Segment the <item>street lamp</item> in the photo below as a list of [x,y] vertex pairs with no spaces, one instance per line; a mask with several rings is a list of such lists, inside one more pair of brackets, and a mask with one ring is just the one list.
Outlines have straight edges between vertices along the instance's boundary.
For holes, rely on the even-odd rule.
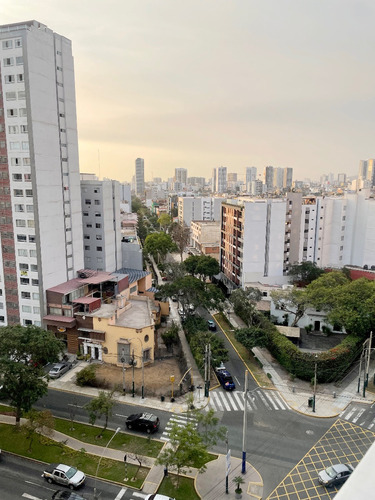
[[243,434],[242,455],[242,467],[241,471],[244,475],[246,472],[246,441],[247,419],[247,400],[248,378],[248,370],[246,370],[245,373],[244,395],[244,403],[243,424]]
[[318,357],[316,353],[315,356],[315,361],[314,378],[314,387],[313,400],[313,404],[312,411],[315,412],[316,394],[317,375],[317,359]]
[[125,395],[126,390],[125,381],[125,370],[126,372],[125,363],[125,358],[124,349],[122,349],[122,355],[121,359],[122,365],[122,370],[123,388],[123,392]]
[[94,491],[94,499],[98,499],[100,497],[97,495],[97,491],[96,487],[98,471],[100,466],[101,461],[104,455],[104,454],[112,440],[115,436],[121,429],[122,428],[118,427],[109,440],[102,453],[102,454],[99,459],[97,467],[95,476]]
[[[144,352],[143,343],[141,339],[137,337],[133,337],[133,338],[128,339],[128,341],[137,340],[141,343],[141,351],[142,371],[142,381],[141,394],[141,398],[144,399]],[[134,348],[132,352],[133,362],[133,380],[132,395],[134,398]]]

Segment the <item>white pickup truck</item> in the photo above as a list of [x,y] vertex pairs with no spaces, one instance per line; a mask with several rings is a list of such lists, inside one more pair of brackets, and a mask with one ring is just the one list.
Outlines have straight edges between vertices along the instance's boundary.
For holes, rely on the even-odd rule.
[[86,478],[85,474],[74,467],[69,466],[62,464],[51,464],[46,467],[42,475],[46,480],[50,483],[54,482],[68,487],[71,489],[77,488],[83,484]]

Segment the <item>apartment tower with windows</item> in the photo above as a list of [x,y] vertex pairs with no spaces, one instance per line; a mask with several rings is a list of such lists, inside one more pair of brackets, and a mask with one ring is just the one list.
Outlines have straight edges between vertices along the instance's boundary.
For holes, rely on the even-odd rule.
[[135,162],[135,192],[137,196],[144,197],[145,195],[145,191],[144,170],[144,159],[140,158],[137,158]]
[[83,243],[77,133],[74,71],[71,41],[36,21],[19,23],[0,26],[0,232],[1,238],[0,261],[0,325],[20,323],[24,325],[32,324],[41,326],[41,319],[45,312],[45,290],[54,285],[74,278],[77,270],[83,267]]

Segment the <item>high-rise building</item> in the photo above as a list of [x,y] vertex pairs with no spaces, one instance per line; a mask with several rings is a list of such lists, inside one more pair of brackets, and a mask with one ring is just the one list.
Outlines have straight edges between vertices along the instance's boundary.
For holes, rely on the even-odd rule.
[[214,194],[216,190],[217,174],[217,170],[215,167],[212,171],[212,175],[211,184],[212,182],[211,189]]
[[272,191],[274,186],[274,167],[272,166],[267,166],[264,168],[263,175],[263,181],[266,187],[266,191]]
[[45,299],[45,290],[59,283],[75,278],[76,272],[83,267],[83,239],[78,154],[74,70],[71,41],[35,20],[0,26],[0,206],[1,259],[0,274],[1,289],[0,304],[0,324],[41,325],[46,310]]
[[183,185],[184,186],[186,186],[187,182],[187,169],[183,168],[175,168],[175,182],[177,182]]
[[283,187],[284,189],[288,189],[292,187],[293,177],[293,168],[288,167],[283,169]]
[[135,162],[135,192],[137,196],[143,197],[145,193],[144,171],[144,159],[140,158],[137,158]]
[[97,181],[93,180],[81,180],[82,203],[84,250],[84,265],[86,269],[91,269],[101,271],[113,272],[122,267],[120,207],[121,198],[120,183],[114,180]]
[[217,197],[178,197],[178,218],[180,224],[184,224],[190,227],[191,221],[219,221],[220,219],[221,204],[224,199]]
[[246,167],[246,175],[245,180],[246,188],[245,188],[247,192],[251,192],[250,191],[251,182],[257,180],[257,168],[255,167]]
[[227,191],[227,167],[219,167],[217,170],[217,175],[216,192],[219,193],[226,193]]
[[282,168],[274,168],[273,171],[273,188],[276,189],[280,189],[283,187],[284,169]]

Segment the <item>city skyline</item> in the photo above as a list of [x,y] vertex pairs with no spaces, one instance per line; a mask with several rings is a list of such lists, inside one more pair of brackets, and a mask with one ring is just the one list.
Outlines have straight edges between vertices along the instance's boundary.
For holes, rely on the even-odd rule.
[[175,168],[187,168],[189,176],[203,176],[209,180],[213,168],[224,166],[231,172],[245,173],[245,167],[256,166],[259,172],[268,165],[293,168],[295,179],[311,178],[316,181],[323,173],[357,175],[359,160],[373,157],[374,124],[372,120],[374,71],[369,63],[375,36],[371,28],[375,8],[371,2],[335,1],[327,3],[287,1],[287,7],[271,0],[262,3],[240,0],[234,4],[222,1],[193,2],[170,1],[110,2],[104,12],[100,2],[32,2],[27,4],[5,0],[0,7],[0,15],[4,24],[36,19],[72,41],[75,65],[80,163],[80,171],[129,182],[134,174],[134,161],[138,156],[145,159],[145,179],[173,177]]

